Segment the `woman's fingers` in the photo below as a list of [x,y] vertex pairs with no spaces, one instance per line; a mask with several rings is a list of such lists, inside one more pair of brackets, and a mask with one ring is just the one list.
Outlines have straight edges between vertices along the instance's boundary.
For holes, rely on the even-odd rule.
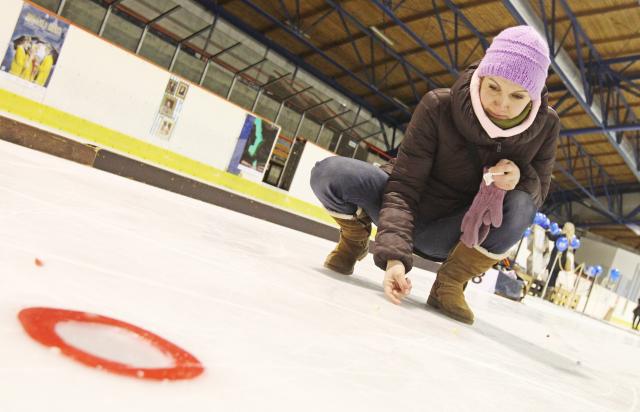
[[499,164],[497,165],[492,167],[487,170],[491,173],[496,177],[500,176],[499,175],[512,173],[515,171],[514,166],[513,164]]
[[401,286],[397,281],[389,282],[385,282],[384,292],[386,297],[395,304],[400,304],[403,298],[409,295],[411,290],[411,283],[408,278],[404,279],[403,277],[404,283],[403,281],[404,286]]
[[512,190],[517,184],[517,180],[515,175],[511,175],[507,174],[508,175],[499,176],[495,176],[494,179],[494,184],[499,188],[505,190]]
[[397,297],[396,296],[393,286],[392,282],[385,280],[384,285],[384,293],[387,298],[393,303],[396,304],[400,304],[401,300]]
[[408,278],[407,277],[406,279],[404,275],[396,275],[396,282],[400,290],[404,292],[411,289],[410,284],[410,282],[408,282]]

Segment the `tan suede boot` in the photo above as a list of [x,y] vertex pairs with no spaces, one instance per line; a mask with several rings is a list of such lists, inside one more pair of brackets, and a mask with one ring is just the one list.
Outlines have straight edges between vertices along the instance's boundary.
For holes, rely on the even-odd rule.
[[356,262],[363,259],[368,254],[369,238],[371,231],[371,220],[361,208],[357,213],[349,219],[332,216],[340,227],[340,240],[336,247],[327,257],[324,263],[325,267],[342,274],[349,275],[353,273],[354,267]]
[[464,299],[463,285],[473,277],[483,273],[489,269],[500,260],[500,257],[490,256],[474,248],[469,248],[460,242],[455,247],[438,271],[436,280],[431,289],[427,304],[438,309],[447,316],[464,323],[473,324],[474,320],[474,315]]

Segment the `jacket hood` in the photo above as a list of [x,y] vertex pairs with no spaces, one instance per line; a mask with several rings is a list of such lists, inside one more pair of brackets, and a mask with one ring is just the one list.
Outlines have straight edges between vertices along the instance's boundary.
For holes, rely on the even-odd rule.
[[[495,144],[495,139],[490,138],[483,128],[474,111],[471,98],[470,87],[472,77],[480,62],[471,65],[463,72],[460,75],[450,90],[451,96],[451,106],[454,123],[459,132],[469,141],[478,145],[491,145]],[[509,137],[501,138],[500,141],[515,144],[522,144],[527,143],[539,135],[545,124],[547,119],[548,93],[547,88],[544,86],[541,96],[541,103],[536,116],[532,124],[522,133]]]

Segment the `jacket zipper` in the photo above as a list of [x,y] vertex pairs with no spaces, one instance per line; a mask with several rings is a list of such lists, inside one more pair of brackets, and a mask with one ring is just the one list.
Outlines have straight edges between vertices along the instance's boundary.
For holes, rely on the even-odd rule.
[[501,142],[497,142],[497,147],[496,151],[497,153],[501,153],[502,149],[501,144]]

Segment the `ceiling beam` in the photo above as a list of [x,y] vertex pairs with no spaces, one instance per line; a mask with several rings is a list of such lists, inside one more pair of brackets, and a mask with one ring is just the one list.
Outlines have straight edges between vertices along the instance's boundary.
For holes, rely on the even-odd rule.
[[593,134],[612,133],[619,132],[627,132],[636,131],[640,130],[640,123],[635,123],[631,124],[620,124],[613,126],[593,127],[587,128],[565,129],[561,130],[560,133],[561,136],[566,136],[570,135],[574,136],[578,135]]

